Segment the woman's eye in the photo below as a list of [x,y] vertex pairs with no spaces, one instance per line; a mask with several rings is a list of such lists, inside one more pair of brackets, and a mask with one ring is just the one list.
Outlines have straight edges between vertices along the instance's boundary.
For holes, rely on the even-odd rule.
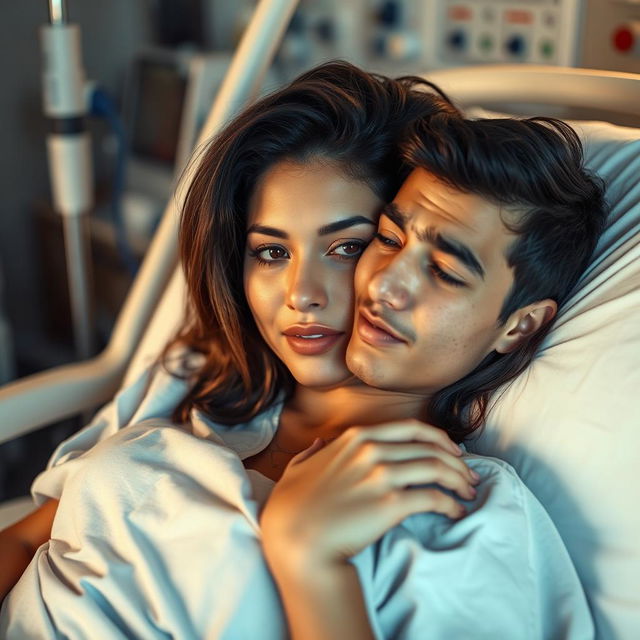
[[288,258],[289,256],[288,252],[282,247],[275,245],[264,246],[264,245],[249,251],[249,255],[253,258],[260,264],[270,264]]
[[453,277],[443,270],[437,265],[437,264],[433,263],[429,266],[431,270],[437,278],[448,284],[458,287],[462,287],[466,286],[466,283]]
[[386,236],[376,231],[374,238],[375,237],[377,241],[384,245],[388,247],[399,247],[399,243],[393,239]]
[[328,255],[336,255],[341,258],[350,259],[359,257],[366,247],[368,243],[363,241],[347,241],[349,242],[344,242],[329,250]]
[[283,249],[279,247],[274,247],[272,248],[265,249],[260,253],[265,255],[261,256],[265,259],[268,255],[268,259],[274,260],[278,260],[284,258],[288,256],[287,252]]

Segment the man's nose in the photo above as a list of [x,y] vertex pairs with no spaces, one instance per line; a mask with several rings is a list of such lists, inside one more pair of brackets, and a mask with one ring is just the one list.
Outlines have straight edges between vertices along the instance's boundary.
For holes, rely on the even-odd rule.
[[398,253],[395,258],[386,263],[375,273],[368,286],[369,297],[373,302],[377,302],[395,310],[405,310],[411,306],[413,302],[415,288],[418,274],[416,274],[410,260]]
[[325,308],[328,302],[326,287],[320,270],[314,269],[312,265],[300,265],[291,269],[286,299],[286,303],[289,308],[299,311],[306,311]]

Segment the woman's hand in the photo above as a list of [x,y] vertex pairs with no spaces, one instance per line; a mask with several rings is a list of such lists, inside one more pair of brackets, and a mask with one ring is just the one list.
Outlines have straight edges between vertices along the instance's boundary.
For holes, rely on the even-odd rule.
[[460,518],[466,511],[459,502],[440,488],[446,488],[466,499],[474,498],[477,477],[460,458],[461,451],[441,429],[416,421],[404,421],[368,427],[352,427],[327,445],[318,439],[307,449],[292,459],[273,491],[262,513],[261,522],[265,552],[271,566],[285,562],[301,570],[340,566],[409,515],[420,512],[437,512],[452,518]]

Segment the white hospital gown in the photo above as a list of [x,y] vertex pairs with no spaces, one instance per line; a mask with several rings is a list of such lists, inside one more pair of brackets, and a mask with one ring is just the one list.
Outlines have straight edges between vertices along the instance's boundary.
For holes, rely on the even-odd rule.
[[[49,497],[61,498],[49,543],[40,547],[24,575],[6,599],[0,614],[0,637],[10,640],[37,638],[102,639],[141,638],[272,640],[287,638],[286,624],[278,593],[261,553],[258,517],[274,483],[241,462],[268,445],[277,427],[281,404],[245,424],[230,428],[215,424],[194,410],[190,424],[178,427],[167,418],[186,391],[186,384],[162,373],[155,376],[149,393],[142,399],[144,384],[134,383],[101,412],[90,426],[57,448],[47,470],[37,478],[32,489],[39,503]],[[369,616],[376,638],[524,640],[543,638],[586,640],[595,635],[586,601],[565,547],[548,516],[509,465],[495,459],[466,454],[465,461],[482,476],[475,501],[466,503],[470,514],[457,522],[436,514],[414,514],[352,559],[360,579]]]

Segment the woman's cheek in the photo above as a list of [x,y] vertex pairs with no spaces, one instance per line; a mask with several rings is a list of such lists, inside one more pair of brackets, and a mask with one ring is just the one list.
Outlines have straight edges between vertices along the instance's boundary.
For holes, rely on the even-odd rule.
[[342,311],[343,324],[351,330],[353,318],[355,299],[354,281],[355,271],[355,264],[353,268],[338,275],[332,279],[331,286],[330,298],[332,306],[338,311]]
[[282,328],[281,324],[283,311],[286,301],[286,283],[283,277],[272,271],[265,275],[260,273],[250,277],[245,290],[249,306],[255,322],[265,342],[273,349],[277,347],[276,342]]

